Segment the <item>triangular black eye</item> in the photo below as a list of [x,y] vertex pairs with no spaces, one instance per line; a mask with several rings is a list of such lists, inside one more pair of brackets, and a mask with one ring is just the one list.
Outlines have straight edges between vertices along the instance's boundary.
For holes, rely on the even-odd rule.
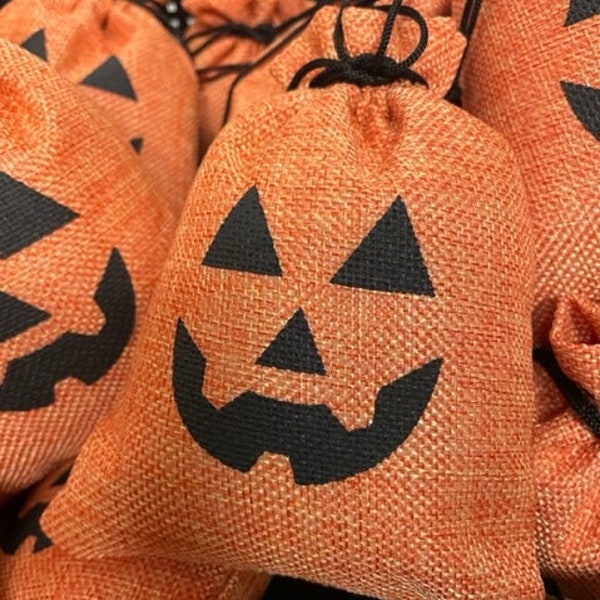
[[312,374],[326,375],[326,373],[322,360],[304,312],[299,309],[271,343],[258,360],[257,364],[264,366]]
[[43,28],[29,37],[26,41],[22,43],[22,47],[45,61],[48,61],[46,41],[45,32]]
[[282,270],[275,250],[273,241],[260,200],[258,189],[254,186],[248,190],[232,210],[223,223],[211,245],[202,263],[205,266],[272,276],[283,276]]
[[78,217],[77,213],[22,183],[16,180],[6,173],[0,173],[0,259],[5,259],[58,230]]
[[131,145],[138,154],[142,151],[144,143],[144,139],[141,137],[131,138],[130,143]]
[[18,299],[1,291],[0,293],[0,343],[17,336],[25,331],[49,318],[49,314]]
[[133,88],[129,77],[121,63],[115,56],[111,56],[101,65],[83,80],[81,83],[85,85],[120,95],[133,100],[137,100],[136,94]]
[[563,81],[561,84],[563,91],[573,111],[581,123],[596,139],[600,141],[600,89]]
[[430,296],[436,295],[415,233],[406,207],[400,196],[397,199],[333,278],[331,283],[349,287],[380,291]]
[[570,26],[579,22],[600,14],[600,0],[571,0],[567,19],[565,25]]

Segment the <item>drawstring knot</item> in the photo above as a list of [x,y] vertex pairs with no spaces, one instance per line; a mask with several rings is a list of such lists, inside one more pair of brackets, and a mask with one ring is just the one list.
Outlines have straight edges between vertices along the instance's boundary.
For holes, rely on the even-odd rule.
[[[295,90],[307,75],[314,70],[323,69],[310,81],[309,88],[322,88],[339,83],[350,83],[360,87],[385,85],[403,80],[428,86],[426,80],[411,68],[422,55],[428,44],[428,28],[425,20],[419,12],[411,7],[402,5],[402,0],[394,0],[393,5],[374,8],[388,12],[380,44],[376,53],[364,53],[353,57],[347,49],[343,24],[343,12],[348,6],[348,1],[344,0],[339,12],[334,33],[334,42],[337,59],[319,58],[307,64],[296,73],[287,90]],[[396,21],[401,16],[409,18],[418,24],[420,31],[420,38],[417,46],[408,57],[401,61],[397,61],[386,53],[390,43]]]

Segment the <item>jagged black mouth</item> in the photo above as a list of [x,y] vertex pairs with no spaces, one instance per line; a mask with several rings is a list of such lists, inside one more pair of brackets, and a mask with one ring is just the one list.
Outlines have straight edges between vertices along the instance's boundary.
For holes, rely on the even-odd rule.
[[248,390],[220,409],[215,408],[203,394],[206,359],[192,338],[183,322],[179,320],[176,331],[173,364],[173,380],[175,401],[183,422],[197,443],[212,456],[228,466],[242,472],[249,472],[263,453],[268,452],[288,456],[296,483],[303,485],[317,485],[342,480],[373,468],[391,455],[411,434],[431,400],[441,371],[443,360],[438,358],[381,388],[377,396],[372,424],[364,428],[348,431],[326,405],[302,405],[267,397]]

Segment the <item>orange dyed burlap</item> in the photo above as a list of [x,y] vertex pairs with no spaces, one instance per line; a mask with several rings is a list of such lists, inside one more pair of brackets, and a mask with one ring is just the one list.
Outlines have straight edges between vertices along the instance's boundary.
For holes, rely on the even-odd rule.
[[109,599],[130,600],[165,600],[175,598],[183,600],[259,600],[269,580],[265,575],[249,572],[237,572],[217,567],[195,566],[170,561],[146,559],[136,560],[77,560],[52,543],[40,523],[41,515],[65,482],[69,472],[63,467],[58,469],[23,499],[15,498],[14,505],[0,511],[0,596],[5,600],[104,600]]

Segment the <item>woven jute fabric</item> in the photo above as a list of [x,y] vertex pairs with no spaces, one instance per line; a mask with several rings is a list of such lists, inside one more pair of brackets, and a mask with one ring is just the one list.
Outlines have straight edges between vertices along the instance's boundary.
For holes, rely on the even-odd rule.
[[[314,4],[313,0],[263,0],[259,2],[252,0],[184,0],[183,5],[194,18],[194,24],[188,33],[191,36],[210,31],[231,23],[239,24],[249,27],[276,27],[288,19],[297,15]],[[266,45],[259,40],[230,33],[219,36],[195,57],[195,64],[197,69],[212,69],[232,65],[249,65],[258,59],[265,51]],[[202,119],[200,123],[200,137],[201,153],[204,153],[224,124],[226,106],[230,89],[238,73],[234,73],[209,81],[211,75],[216,75],[215,71],[202,78],[199,94],[199,102]],[[235,105],[242,106],[267,98],[269,94],[268,90],[253,89],[245,93],[243,88],[236,88],[234,97]],[[198,50],[202,45],[207,43],[214,33],[209,33],[189,43],[190,51]]]
[[[586,307],[585,322],[595,310],[590,304],[600,301],[600,217],[598,197],[600,186],[600,43],[600,6],[593,2],[554,0],[542,4],[485,0],[465,66],[463,81],[465,107],[501,132],[513,146],[529,192],[536,239],[536,282],[533,320],[535,347],[548,346],[552,332],[552,347],[555,354],[564,342],[571,343],[565,320],[573,301]],[[551,383],[543,368],[539,367],[537,397],[540,419],[536,429],[538,492],[539,502],[538,551],[543,571],[559,579],[600,578],[600,546],[598,542],[597,470],[600,466],[597,439]],[[574,382],[594,395],[593,379],[597,377],[597,366],[591,358],[596,352],[595,341],[583,345],[572,355],[557,356],[560,367],[572,373]],[[600,597],[600,584],[593,595],[588,590],[576,597],[589,599]]]
[[[289,575],[388,600],[471,598],[542,600],[543,592],[535,558],[535,501],[530,462],[533,409],[531,353],[532,243],[524,186],[507,143],[484,124],[441,99],[446,92],[431,76],[430,90],[404,82],[362,88],[346,83],[282,94],[237,116],[211,146],[188,199],[176,240],[155,295],[122,401],[93,433],[76,464],[71,480],[45,515],[44,525],[57,542],[82,557],[160,557]],[[381,37],[385,13],[349,8],[344,14],[346,36]],[[336,8],[329,8],[311,26],[327,46]],[[389,54],[402,55],[395,41]]]
[[146,178],[133,151],[123,142],[111,122],[78,88],[54,72],[47,64],[10,42],[0,42],[0,373],[0,497],[20,490],[41,479],[56,463],[75,456],[95,423],[114,400],[126,372],[137,323],[144,312],[174,233],[174,217],[166,204],[158,199]]
[[0,526],[0,597],[4,600],[104,600],[108,599],[139,600],[166,600],[175,598],[186,600],[259,600],[268,584],[268,577],[263,574],[236,571],[217,567],[192,565],[157,559],[88,561],[74,558],[55,545],[40,526],[40,516],[68,478],[68,469],[61,467],[52,473],[18,504],[1,514],[3,519]]
[[149,176],[176,212],[180,210],[198,165],[198,127],[199,123],[198,86],[192,62],[183,47],[149,11],[125,0],[13,0],[0,12],[0,36],[24,47],[50,63],[58,72],[82,86],[93,100],[103,107],[119,127],[121,136],[136,148]]

